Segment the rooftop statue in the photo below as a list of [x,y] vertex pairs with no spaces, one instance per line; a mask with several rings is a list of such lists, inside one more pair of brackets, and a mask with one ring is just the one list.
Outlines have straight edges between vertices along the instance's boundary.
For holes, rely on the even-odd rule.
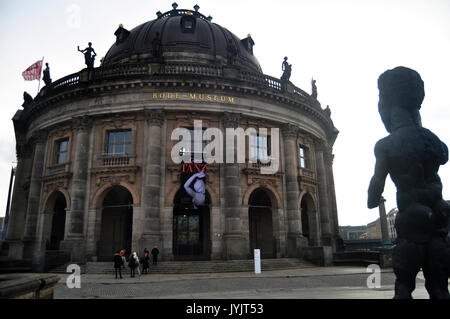
[[286,56],[282,64],[282,71],[284,72],[281,78],[281,81],[284,82],[288,82],[290,78],[292,69],[292,65],[287,62],[288,58]]
[[87,66],[88,69],[93,69],[94,67],[95,58],[97,55],[92,47],[92,43],[90,41],[87,48],[81,51],[78,45],[78,51],[84,54],[85,58],[85,62]]
[[316,80],[312,79],[311,82],[312,89],[312,93],[311,96],[315,99],[317,99],[318,95],[316,83]]
[[33,100],[32,96],[29,93],[25,92],[24,91],[23,96],[24,101],[22,105],[25,109],[26,108],[28,104],[32,102]]
[[46,63],[46,67],[43,72],[43,80],[46,85],[50,85],[52,82],[52,80],[50,76],[50,69],[48,63]]
[[439,167],[448,161],[448,148],[436,135],[422,126],[419,112],[424,96],[424,84],[420,76],[416,71],[403,67],[398,67],[382,74],[378,79],[379,95],[379,111],[383,124],[390,135],[377,142],[375,148],[376,163],[374,176],[372,177],[368,191],[368,208],[378,207],[383,192],[386,178],[389,173],[397,189],[397,205],[399,210],[395,222],[398,239],[393,252],[393,266],[396,277],[394,299],[410,299],[415,287],[416,276],[422,267],[425,278],[425,286],[431,299],[449,299],[448,278],[450,271],[449,205],[442,197],[442,184],[438,174]]

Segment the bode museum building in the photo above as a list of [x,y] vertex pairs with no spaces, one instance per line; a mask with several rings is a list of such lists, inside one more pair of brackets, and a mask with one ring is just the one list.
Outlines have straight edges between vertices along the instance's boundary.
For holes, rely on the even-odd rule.
[[99,66],[94,68],[91,47],[84,49],[87,68],[46,85],[34,99],[28,97],[13,118],[16,137],[18,162],[6,239],[2,253],[16,260],[31,260],[36,271],[46,269],[56,260],[71,262],[111,261],[114,253],[122,249],[139,253],[158,245],[161,260],[231,260],[252,258],[254,249],[259,249],[263,258],[305,258],[323,265],[329,264],[340,242],[332,165],[332,148],[338,132],[330,118],[329,108],[322,109],[314,89],[311,95],[289,82],[290,66],[285,59],[281,79],[265,75],[253,53],[254,42],[250,35],[242,39],[198,12],[198,6],[193,10],[182,10],[175,8],[165,13],[158,12],[156,19],[128,30],[121,25],[114,33],[115,41]]

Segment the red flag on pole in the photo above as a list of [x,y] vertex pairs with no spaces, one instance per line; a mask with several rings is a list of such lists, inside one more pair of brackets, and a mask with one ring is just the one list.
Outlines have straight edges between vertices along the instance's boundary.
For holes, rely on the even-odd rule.
[[41,60],[39,61],[38,61],[25,70],[22,74],[25,80],[25,81],[40,80],[42,68],[42,65],[43,61]]

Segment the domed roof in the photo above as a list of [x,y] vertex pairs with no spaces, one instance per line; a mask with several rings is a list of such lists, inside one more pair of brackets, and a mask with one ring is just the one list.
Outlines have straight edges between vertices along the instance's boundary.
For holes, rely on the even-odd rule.
[[167,63],[193,63],[221,65],[232,64],[241,68],[262,73],[259,63],[253,55],[253,47],[254,43],[250,35],[242,40],[225,28],[211,22],[212,18],[208,18],[196,11],[184,10],[178,10],[174,9],[163,14],[158,12],[158,19],[144,23],[129,31],[121,26],[115,33],[117,39],[108,52],[103,61],[103,65],[128,62],[157,61],[162,59]]

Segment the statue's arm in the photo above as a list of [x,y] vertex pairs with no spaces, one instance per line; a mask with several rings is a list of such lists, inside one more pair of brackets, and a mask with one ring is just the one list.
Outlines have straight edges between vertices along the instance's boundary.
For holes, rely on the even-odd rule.
[[375,165],[375,172],[370,182],[368,193],[368,208],[374,208],[378,206],[380,202],[382,194],[384,190],[385,182],[388,172],[386,147],[385,142],[386,141],[382,140],[376,144],[375,149],[376,164]]
[[191,183],[194,181],[197,176],[197,174],[194,174],[188,179],[184,185],[184,187],[187,193],[192,197],[194,197],[196,193],[190,187]]

